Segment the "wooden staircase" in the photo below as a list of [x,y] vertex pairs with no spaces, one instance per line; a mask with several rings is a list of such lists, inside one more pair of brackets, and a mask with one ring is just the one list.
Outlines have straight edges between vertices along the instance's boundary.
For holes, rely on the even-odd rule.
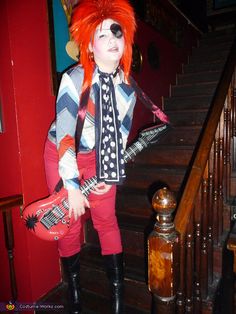
[[[181,195],[182,189],[191,164],[192,157],[198,142],[213,97],[225,64],[235,33],[234,29],[229,28],[224,30],[214,32],[203,35],[198,47],[193,49],[192,54],[189,58],[189,63],[183,66],[182,74],[177,75],[176,85],[171,86],[170,97],[163,100],[164,111],[169,115],[173,128],[158,144],[150,147],[138,155],[133,162],[127,164],[127,179],[124,185],[118,189],[117,202],[117,214],[123,240],[125,269],[125,301],[127,314],[151,313],[152,303],[152,298],[147,286],[147,238],[154,222],[154,217],[150,200],[154,192],[161,186],[166,185],[175,194],[178,202]],[[85,235],[86,243],[81,253],[81,285],[83,289],[83,299],[84,313],[99,313],[104,314],[109,313],[109,293],[108,284],[103,267],[97,235],[93,228],[91,221],[86,224]],[[65,295],[66,283],[62,283],[57,292]],[[207,302],[208,306],[206,313],[213,313],[213,302]],[[52,295],[43,300],[52,301]]]
[[[183,66],[183,74],[178,75],[176,85],[171,87],[171,97],[164,100],[164,107],[174,127],[163,139],[160,143],[149,148],[138,155],[133,163],[127,164],[127,179],[124,185],[118,190],[117,205],[117,213],[122,235],[125,257],[126,272],[125,276],[127,313],[150,313],[151,305],[151,297],[147,289],[146,276],[146,240],[152,214],[150,199],[152,192],[156,190],[159,184],[166,184],[176,195],[178,199],[191,158],[198,139],[220,76],[232,43],[233,31],[231,30],[220,31],[204,35],[200,42],[199,47],[194,49],[192,55],[189,59],[189,64]],[[109,294],[106,278],[99,255],[99,246],[97,237],[90,222],[88,223],[86,234],[87,243],[84,248],[82,255],[82,287],[87,291],[103,298],[104,308],[100,303],[92,304],[91,299],[86,306],[92,309],[101,309],[97,313],[108,313],[106,299]]]

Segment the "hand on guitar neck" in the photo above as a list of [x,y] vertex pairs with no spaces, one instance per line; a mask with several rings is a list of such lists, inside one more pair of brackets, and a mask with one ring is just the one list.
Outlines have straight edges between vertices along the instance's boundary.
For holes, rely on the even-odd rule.
[[71,218],[73,213],[74,217],[74,219],[77,220],[78,218],[79,217],[85,213],[86,208],[90,208],[90,206],[89,202],[85,196],[82,193],[80,189],[70,189],[72,190],[68,190],[68,195],[69,213],[69,218]]
[[[68,190],[68,194],[69,214],[69,218],[71,218],[73,214],[76,221],[79,217],[85,213],[86,208],[90,208],[90,205],[88,199],[83,195],[81,190],[79,189],[71,189],[73,190]],[[110,190],[111,186],[104,183],[105,182],[99,182],[91,191],[91,193],[93,193],[97,195],[101,195],[108,192]]]

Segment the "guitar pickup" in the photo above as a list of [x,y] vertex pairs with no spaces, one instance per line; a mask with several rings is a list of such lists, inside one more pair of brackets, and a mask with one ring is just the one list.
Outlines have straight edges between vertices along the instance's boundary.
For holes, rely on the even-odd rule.
[[44,226],[44,227],[48,229],[48,230],[55,225],[57,225],[60,220],[65,216],[65,214],[61,209],[59,206],[53,206],[53,209],[46,212],[42,218],[41,217],[40,224],[41,222]]

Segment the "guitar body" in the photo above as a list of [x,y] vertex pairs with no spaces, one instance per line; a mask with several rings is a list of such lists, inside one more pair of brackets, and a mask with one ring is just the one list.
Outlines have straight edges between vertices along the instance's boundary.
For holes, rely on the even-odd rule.
[[67,192],[65,189],[61,189],[59,192],[55,193],[48,197],[44,199],[35,202],[29,205],[24,209],[23,214],[23,218],[25,222],[26,228],[40,238],[49,241],[58,240],[65,236],[69,229],[70,219],[68,215],[68,211]]

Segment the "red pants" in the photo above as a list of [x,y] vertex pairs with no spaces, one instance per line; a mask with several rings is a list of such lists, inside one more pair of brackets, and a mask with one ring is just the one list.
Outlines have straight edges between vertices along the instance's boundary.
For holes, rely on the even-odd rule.
[[[101,247],[102,255],[115,254],[122,252],[121,238],[116,216],[115,211],[116,186],[112,186],[112,188],[106,193],[102,195],[97,195],[90,193],[89,197],[91,217],[93,222],[94,227],[98,233]],[[71,256],[79,252],[81,248],[81,218],[71,224],[69,231],[62,239],[58,240],[58,248],[60,256],[65,257]],[[49,191],[51,194],[60,178],[58,172],[58,154],[55,145],[49,141],[46,141],[44,156],[46,176]],[[77,160],[80,173],[80,181],[82,182],[96,174],[95,165],[95,151],[88,153],[78,153]]]

